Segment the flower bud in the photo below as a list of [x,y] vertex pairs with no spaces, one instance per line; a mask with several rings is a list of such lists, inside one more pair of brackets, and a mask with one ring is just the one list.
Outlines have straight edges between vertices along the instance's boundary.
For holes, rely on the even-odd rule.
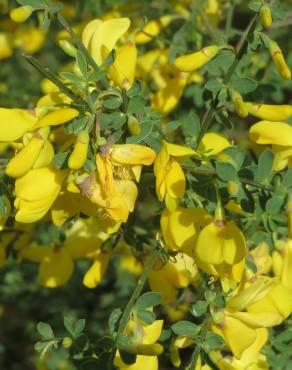
[[262,6],[260,12],[261,22],[264,28],[267,29],[271,27],[272,25],[272,19],[271,10],[269,6],[265,4],[265,5]]
[[15,22],[20,23],[24,22],[29,18],[33,11],[33,9],[31,6],[27,5],[26,6],[22,6],[11,10],[10,14],[10,18]]
[[269,44],[269,48],[270,54],[275,64],[276,68],[283,79],[288,80],[291,78],[291,72],[284,58],[282,51],[279,46],[275,41],[270,41]]
[[227,192],[228,190],[229,195],[234,196],[236,195],[239,189],[238,183],[234,181],[228,181],[227,188]]
[[186,55],[181,56],[175,59],[174,65],[181,71],[186,72],[190,72],[196,70],[200,68],[210,61],[210,60],[216,56],[220,48],[216,45],[212,45],[210,46],[204,47],[204,48],[197,52],[196,52]]
[[236,91],[233,90],[231,96],[232,101],[234,105],[234,108],[237,114],[242,118],[244,118],[248,116],[248,112],[246,108],[245,107],[243,99],[241,95],[241,94]]
[[70,56],[75,58],[76,56],[76,49],[68,40],[62,39],[63,40],[59,40],[59,45],[66,54]]
[[73,151],[70,156],[68,160],[68,164],[69,168],[76,170],[81,168],[84,164],[86,160],[87,156],[89,141],[89,135],[87,131],[82,131],[78,134],[77,139]]
[[135,117],[132,115],[128,115],[128,121],[127,119],[128,127],[128,128],[132,136],[138,136],[140,134],[141,130],[139,122],[136,117]]
[[71,338],[69,337],[65,337],[62,342],[62,346],[65,348],[69,348],[71,347],[73,342]]

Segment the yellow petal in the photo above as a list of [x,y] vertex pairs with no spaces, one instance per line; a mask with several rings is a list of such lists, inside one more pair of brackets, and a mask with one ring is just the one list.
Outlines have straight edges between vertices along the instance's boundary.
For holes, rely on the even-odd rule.
[[54,288],[65,284],[69,279],[73,272],[73,262],[71,257],[64,247],[53,251],[52,251],[51,255],[43,259],[40,265],[38,279],[40,284],[48,288]]
[[288,146],[292,147],[292,128],[288,123],[280,122],[260,121],[252,126],[249,131],[249,135],[252,141],[256,142],[258,144],[273,144],[283,146]]
[[245,102],[244,104],[249,113],[256,117],[257,117],[263,120],[274,121],[278,122],[283,121],[284,121],[289,118],[292,114],[292,106],[290,105],[277,105],[261,104],[250,102]]
[[165,141],[163,141],[163,145],[166,149],[169,155],[172,156],[179,158],[182,157],[187,157],[195,155],[196,153],[193,149],[186,146],[179,145],[170,143]]
[[20,109],[14,109],[0,108],[0,119],[1,123],[0,128],[0,142],[6,142],[15,141],[22,137],[25,133],[31,130],[36,123],[37,119],[35,115],[28,110]]
[[163,324],[163,320],[156,320],[151,324],[143,327],[143,339],[142,343],[145,344],[152,344],[156,342],[159,338],[161,334]]
[[95,288],[101,281],[107,268],[110,258],[110,254],[101,252],[95,259],[93,263],[84,276],[83,280],[83,284],[88,288]]
[[186,55],[178,57],[175,61],[174,64],[180,71],[187,72],[191,72],[200,68],[207,63],[213,58],[215,57],[219,50],[219,47],[215,45],[211,45],[211,46],[206,47],[199,51]]
[[170,168],[167,173],[165,177],[165,180],[167,192],[171,197],[176,198],[182,197],[184,195],[185,191],[186,182],[184,173],[177,161],[175,159],[171,159],[170,164]]
[[114,145],[110,154],[111,159],[115,162],[121,164],[140,165],[138,164],[145,165],[151,165],[154,161],[156,154],[151,148],[145,146],[134,144],[118,144]]
[[50,126],[60,125],[71,120],[79,115],[79,114],[78,110],[71,108],[59,108],[49,113],[40,119],[37,124],[35,128],[41,127]]
[[231,145],[227,139],[223,136],[216,133],[210,132],[211,133],[207,133],[203,136],[198,148],[200,150],[207,156],[216,155],[222,151],[226,148],[231,146]]
[[84,130],[84,131],[79,132],[72,152],[69,157],[68,162],[68,167],[72,169],[79,169],[83,166],[86,161],[88,149],[89,141],[89,136],[88,132]]

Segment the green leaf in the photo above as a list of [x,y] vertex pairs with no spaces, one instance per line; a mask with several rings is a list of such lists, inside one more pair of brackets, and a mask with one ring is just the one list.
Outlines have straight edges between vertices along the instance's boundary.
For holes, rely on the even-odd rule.
[[257,268],[254,262],[251,260],[246,259],[246,266],[254,273],[258,272],[257,271]]
[[86,321],[85,319],[79,319],[76,323],[74,329],[74,334],[76,337],[80,335],[83,331],[85,327]]
[[285,174],[283,178],[282,185],[288,188],[292,186],[292,168],[289,168]]
[[203,346],[206,352],[209,352],[210,350],[221,349],[225,347],[225,343],[223,339],[220,335],[214,333],[208,332],[205,339]]
[[24,6],[28,5],[34,8],[36,8],[44,6],[44,1],[42,0],[16,0],[20,5]]
[[53,331],[51,327],[48,323],[40,322],[37,325],[37,330],[41,336],[45,339],[54,339],[54,335]]
[[75,84],[78,84],[84,81],[83,80],[81,77],[74,74],[70,72],[59,72],[60,76],[66,79],[67,79],[71,82]]
[[230,119],[229,119],[227,114],[223,112],[219,112],[215,115],[216,119],[216,120],[219,124],[227,129],[232,129],[234,126]]
[[108,323],[109,331],[111,335],[116,331],[116,325],[118,321],[122,314],[122,310],[119,308],[115,308],[111,313],[108,319]]
[[80,70],[82,75],[83,75],[86,79],[88,74],[87,71],[87,67],[85,59],[79,50],[78,52],[77,50],[76,55],[76,62]]
[[231,158],[235,165],[237,170],[240,170],[241,166],[242,167],[245,157],[245,153],[241,148],[234,146],[230,146],[232,147],[225,148],[223,151],[223,153],[228,155]]
[[142,309],[137,311],[137,316],[139,319],[140,320],[146,324],[149,325],[153,323],[155,319],[155,316],[153,312],[151,311]]
[[271,198],[267,201],[265,208],[267,212],[271,214],[275,214],[280,213],[281,209],[285,204],[286,198],[286,196],[284,195],[273,194]]
[[237,181],[238,179],[238,175],[236,170],[231,164],[223,162],[216,162],[216,172],[220,179],[221,179],[224,181]]
[[106,72],[104,70],[100,69],[96,70],[95,70],[91,73],[90,74],[88,78],[89,82],[90,81],[96,82],[99,81],[105,77],[106,76]]
[[187,116],[183,117],[182,122],[182,129],[185,136],[186,137],[191,137],[192,139],[196,139],[199,135],[201,128],[200,119],[198,115],[193,111],[191,111]]
[[182,125],[182,122],[178,121],[172,121],[167,124],[167,125],[162,128],[163,132],[167,134],[168,133],[170,133],[174,131]]
[[222,82],[217,79],[211,79],[209,80],[208,80],[204,87],[205,89],[210,91],[214,93],[215,94],[221,90],[224,86]]
[[43,342],[38,341],[40,342],[36,342],[34,346],[35,351],[39,352],[40,354],[50,342],[42,341]]
[[127,96],[130,98],[131,98],[137,95],[141,94],[142,88],[141,82],[139,81],[135,81],[131,87],[127,92]]
[[65,125],[65,132],[68,134],[74,134],[76,135],[81,131],[85,129],[88,123],[89,119],[89,117],[87,116],[82,116],[84,117],[80,117],[73,119],[73,121]]
[[46,10],[43,14],[43,16],[41,26],[41,30],[44,31],[48,29],[50,25],[51,20],[50,17],[48,10],[47,12]]
[[64,325],[64,326],[69,333],[73,336],[74,336],[74,329],[73,324],[71,319],[65,316],[64,319],[63,323]]
[[231,65],[234,62],[235,58],[235,53],[229,50],[221,50],[216,57],[209,62],[204,68],[213,74],[218,75],[218,73],[221,73],[220,69],[226,71]]
[[136,96],[135,96],[129,100],[127,112],[130,113],[134,114],[138,113],[142,113],[144,108],[146,104],[146,101],[142,96],[138,95]]
[[208,308],[208,302],[204,301],[197,301],[196,303],[191,306],[191,311],[190,311],[193,316],[198,317],[199,317],[206,313]]
[[115,110],[119,108],[120,107],[122,103],[122,99],[119,97],[113,97],[105,99],[103,103],[104,107],[111,110]]
[[266,149],[259,157],[257,170],[256,173],[255,180],[261,182],[266,182],[272,173],[272,169],[274,160],[274,156],[273,152],[269,149]]
[[246,94],[251,92],[255,90],[258,86],[258,85],[257,81],[248,77],[245,77],[241,78],[237,76],[234,76],[231,81],[231,84],[232,88],[241,94]]
[[263,4],[263,1],[259,0],[254,0],[249,2],[248,7],[249,9],[254,11],[255,12],[259,12],[260,9]]
[[115,60],[116,56],[116,53],[114,49],[108,54],[108,55],[105,59],[102,64],[102,66],[109,66],[113,64]]
[[156,306],[160,304],[161,302],[161,294],[156,292],[149,292],[145,293],[138,298],[135,304],[135,306],[137,310],[144,309]]
[[189,321],[179,321],[172,325],[171,326],[172,331],[177,335],[182,336],[180,335],[185,336],[192,337],[196,335],[200,332],[201,328],[201,327]]
[[53,166],[59,169],[62,169],[67,168],[67,164],[69,155],[69,151],[67,151],[65,152],[59,153],[55,155],[52,162]]

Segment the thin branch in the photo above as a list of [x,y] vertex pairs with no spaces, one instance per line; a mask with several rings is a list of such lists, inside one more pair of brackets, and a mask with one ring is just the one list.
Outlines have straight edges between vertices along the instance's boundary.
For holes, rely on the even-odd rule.
[[77,104],[83,106],[88,106],[87,102],[84,100],[70,89],[58,78],[50,71],[48,67],[45,67],[41,65],[38,61],[38,60],[31,56],[23,54],[24,58],[37,70],[43,75],[53,82],[54,84],[58,86],[61,91],[69,97]]

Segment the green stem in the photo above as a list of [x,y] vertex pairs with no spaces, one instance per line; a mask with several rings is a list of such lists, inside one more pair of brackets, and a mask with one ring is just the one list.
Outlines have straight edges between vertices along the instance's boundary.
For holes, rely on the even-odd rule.
[[[274,192],[273,188],[271,186],[265,185],[253,180],[248,179],[241,177],[239,177],[239,179],[242,184],[249,185],[256,188],[270,192]],[[197,167],[198,168],[186,166],[182,165],[182,167],[186,169],[190,172],[197,174],[209,176],[214,176],[216,175],[216,171],[213,169],[209,169]]]
[[[257,13],[251,20],[245,31],[242,36],[236,48],[237,51],[235,59],[231,66],[229,68],[223,81],[223,85],[227,85],[230,80],[240,61],[242,56],[244,53],[248,44],[247,42],[248,38],[253,31],[258,17]],[[211,125],[219,102],[219,98],[220,90],[216,95],[214,99],[212,100],[211,105],[208,111],[203,120],[200,133],[197,142],[196,147],[198,147],[205,133],[207,132]]]
[[77,104],[83,106],[88,106],[87,102],[80,97],[71,90],[46,67],[43,67],[38,61],[38,60],[31,56],[23,54],[24,58],[36,69],[43,75],[53,82],[54,84],[58,86],[61,91],[69,97]]
[[[201,349],[201,346],[197,344],[192,354],[190,362],[186,367],[185,370],[194,370],[196,367],[199,357]],[[202,325],[200,336],[202,344],[205,341],[208,331],[211,321],[211,317],[209,314],[205,319]]]
[[[140,295],[143,289],[147,279],[150,271],[153,267],[156,261],[159,254],[159,248],[155,248],[149,256],[146,262],[144,269],[130,298],[124,310],[120,320],[117,332],[117,336],[123,332],[128,324],[133,307],[137,299]],[[112,365],[115,355],[116,350],[113,350],[109,359],[108,365],[108,369],[112,369]]]
[[196,3],[196,10],[202,19],[213,40],[216,44],[220,44],[221,39],[216,30],[212,24],[209,20],[208,17],[203,10],[199,4],[200,3]]

